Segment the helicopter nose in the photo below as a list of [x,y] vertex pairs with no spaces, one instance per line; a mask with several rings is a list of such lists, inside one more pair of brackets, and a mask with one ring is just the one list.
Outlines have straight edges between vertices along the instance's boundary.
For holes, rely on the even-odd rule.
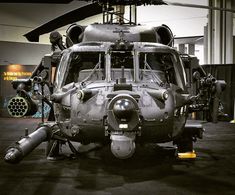
[[135,106],[133,102],[131,100],[127,99],[120,99],[115,102],[113,107],[113,111],[116,117],[118,117],[120,119],[124,119],[129,120],[132,116],[133,111],[135,110]]

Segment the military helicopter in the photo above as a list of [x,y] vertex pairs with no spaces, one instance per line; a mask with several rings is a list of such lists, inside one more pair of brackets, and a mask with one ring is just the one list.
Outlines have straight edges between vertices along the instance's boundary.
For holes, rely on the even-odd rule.
[[[53,53],[44,56],[30,78],[12,81],[13,87],[17,92],[17,96],[12,98],[8,104],[9,114],[13,117],[31,116],[38,110],[37,102],[41,100],[43,106],[45,102],[52,108],[48,120],[44,122],[44,115],[42,111],[42,122],[34,132],[25,136],[7,149],[4,160],[9,163],[18,163],[41,143],[46,141],[48,145],[46,154],[48,159],[54,159],[60,155],[61,144],[67,144],[75,155],[79,153],[72,143],[77,142],[84,144],[95,143],[102,143],[102,145],[109,145],[114,156],[120,159],[130,158],[135,152],[136,144],[143,143],[159,143],[172,142],[177,148],[179,158],[196,158],[196,154],[193,149],[193,143],[198,138],[202,138],[203,128],[201,124],[186,122],[189,114],[207,108],[208,112],[217,113],[220,94],[226,86],[225,82],[217,80],[212,76],[207,74],[199,65],[197,59],[186,55],[179,54],[173,47],[174,37],[169,27],[165,25],[147,28],[137,24],[136,17],[136,6],[146,4],[157,5],[166,4],[162,1],[134,0],[94,0],[92,3],[77,9],[39,27],[25,35],[29,41],[38,41],[40,35],[51,31],[50,38]],[[53,30],[65,25],[85,18],[99,13],[103,13],[103,24],[92,24],[85,27],[73,24],[68,28],[65,43],[59,33]],[[189,83],[199,85],[196,91],[189,89]],[[47,85],[50,91],[50,96],[44,95],[44,89]],[[130,13],[128,19],[124,18],[125,11],[128,7]]]

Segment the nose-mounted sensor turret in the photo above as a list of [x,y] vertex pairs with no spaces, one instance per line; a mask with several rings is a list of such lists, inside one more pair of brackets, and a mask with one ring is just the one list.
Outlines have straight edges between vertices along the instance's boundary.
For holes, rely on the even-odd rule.
[[120,99],[115,102],[113,107],[113,111],[116,117],[117,117],[120,119],[126,120],[125,119],[128,121],[130,120],[135,109],[135,106],[133,102],[128,99],[123,99],[125,98],[121,99]]
[[[121,159],[129,158],[134,153],[135,149],[135,138],[138,133],[140,127],[139,108],[136,99],[132,96],[130,91],[130,94],[123,93],[115,95],[111,100],[108,106],[108,115],[107,119],[108,129],[108,133],[110,134],[111,144],[111,150],[113,154],[117,157]],[[138,96],[138,94],[134,95]]]
[[[122,131],[124,130],[120,127],[127,126],[126,130],[124,131],[132,131],[136,129],[138,125],[139,121],[139,108],[137,102],[134,97],[128,94],[118,94],[113,97],[110,102],[108,106],[108,120],[109,130],[112,131]],[[124,124],[125,122],[125,125],[121,125]]]

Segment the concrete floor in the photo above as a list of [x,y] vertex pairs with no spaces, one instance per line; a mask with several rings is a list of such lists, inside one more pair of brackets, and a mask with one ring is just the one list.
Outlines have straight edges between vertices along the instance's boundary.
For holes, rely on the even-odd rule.
[[91,195],[122,194],[134,195],[139,194],[145,195],[152,194],[183,194],[187,195],[192,194],[235,194],[235,125],[223,122],[220,122],[216,124],[208,123],[204,125],[206,129],[203,140],[199,140],[195,145],[195,149],[197,153],[198,157],[195,161],[180,161],[175,159],[172,151],[166,148],[160,149],[154,145],[139,146],[135,155],[132,159],[126,160],[120,160],[116,159],[111,155],[108,147],[83,155],[78,159],[66,159],[55,162],[49,161],[45,159],[45,143],[42,144],[19,164],[15,165],[6,164],[3,160],[4,150],[13,142],[17,140],[20,136],[24,134],[24,128],[28,128],[32,131],[38,121],[35,119],[6,119],[0,118],[0,195],[11,195],[15,194],[34,195],[66,195],[87,194]]

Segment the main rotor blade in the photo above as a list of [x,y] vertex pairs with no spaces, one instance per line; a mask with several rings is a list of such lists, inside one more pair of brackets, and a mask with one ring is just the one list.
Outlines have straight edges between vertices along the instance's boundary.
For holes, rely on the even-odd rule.
[[92,3],[76,9],[60,16],[46,23],[31,31],[24,35],[29,41],[33,42],[37,42],[39,41],[39,37],[40,35],[48,33],[54,30],[64,26],[84,19],[88,17],[102,13],[102,6],[98,5],[98,3]]
[[196,8],[205,9],[214,10],[225,11],[235,13],[235,10],[233,9],[222,8],[210,6],[198,5],[193,4],[181,3],[174,2],[164,1],[165,2],[169,5],[177,6],[186,7]]
[[71,2],[74,0],[0,0],[0,3],[38,3],[53,4],[66,4]]

